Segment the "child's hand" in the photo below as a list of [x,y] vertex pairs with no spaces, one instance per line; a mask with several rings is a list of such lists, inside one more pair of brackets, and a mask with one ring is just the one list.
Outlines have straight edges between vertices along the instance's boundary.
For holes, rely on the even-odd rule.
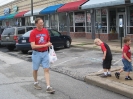
[[133,60],[130,59],[127,61],[131,62]]
[[104,60],[105,60],[105,57],[101,58]]

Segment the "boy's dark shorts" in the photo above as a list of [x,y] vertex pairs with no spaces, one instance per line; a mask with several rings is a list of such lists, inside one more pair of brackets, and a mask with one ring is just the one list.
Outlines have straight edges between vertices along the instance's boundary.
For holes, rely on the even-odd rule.
[[103,69],[111,69],[111,66],[112,60],[103,60]]

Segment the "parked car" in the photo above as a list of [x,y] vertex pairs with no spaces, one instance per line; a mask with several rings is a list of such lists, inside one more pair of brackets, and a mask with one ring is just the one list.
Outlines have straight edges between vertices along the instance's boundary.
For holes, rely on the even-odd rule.
[[10,51],[15,49],[16,45],[16,40],[19,39],[17,38],[21,36],[26,32],[33,29],[34,28],[36,27],[34,26],[23,26],[21,27],[15,27],[5,28],[3,32],[2,31],[1,40],[1,45],[2,45],[6,46],[9,51],[10,49]]
[[[72,41],[70,36],[65,35],[61,35],[61,33],[53,29],[48,29],[50,35],[50,39],[55,48],[58,47],[64,46],[65,48],[69,48],[71,44]],[[22,53],[26,53],[30,50],[32,50],[29,40],[29,38],[31,31],[26,32],[25,34],[18,38],[18,40],[16,42],[16,47],[17,49],[22,51]]]
[[0,27],[0,47],[1,45],[1,35],[4,30],[4,28],[2,27]]
[[1,45],[1,35],[5,28],[9,28],[5,26],[3,27],[2,25],[0,28],[0,47]]

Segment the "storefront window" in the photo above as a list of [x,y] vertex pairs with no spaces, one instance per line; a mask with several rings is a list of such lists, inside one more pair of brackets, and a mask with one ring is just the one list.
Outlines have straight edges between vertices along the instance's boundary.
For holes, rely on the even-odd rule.
[[128,21],[127,28],[127,33],[129,34],[133,34],[133,6],[132,6],[128,8],[128,15],[127,13],[128,17],[127,15],[128,19],[127,17]]
[[13,24],[16,26],[22,26],[22,22],[21,18],[17,18],[17,19],[13,21]]
[[73,12],[72,12],[70,13],[69,13],[70,25],[70,32],[74,32],[73,21]]
[[98,24],[101,24],[101,9],[97,9],[96,12],[96,20],[95,27],[96,25],[95,29],[96,27],[96,33],[100,32],[101,33],[100,29],[98,29]]
[[59,13],[59,31],[67,31],[67,18],[66,13]]
[[5,22],[7,21],[3,20],[2,22],[2,26],[6,26]]
[[52,16],[51,14],[51,28],[58,30],[58,15],[57,14],[53,14]]
[[74,19],[75,19],[74,23],[75,21],[75,32],[85,32],[85,12],[75,12]]
[[31,24],[30,19],[30,17],[26,17],[25,20],[25,25],[28,26]]
[[109,24],[110,28],[109,26],[109,32],[112,33],[116,33],[116,9],[109,9]]
[[102,27],[102,33],[107,33],[107,10],[106,9],[102,9],[101,12],[101,19],[102,25],[101,23]]
[[101,22],[101,9],[97,9],[96,12],[96,22],[99,23]]
[[44,27],[49,28],[50,27],[49,22],[50,24],[49,19],[49,15],[45,15],[44,18]]
[[107,9],[97,9],[96,12],[96,21],[95,26],[96,24],[96,30],[98,34],[98,32],[103,33],[107,33]]
[[86,23],[87,27],[85,28],[87,28],[87,32],[91,32],[91,16],[90,12],[87,12],[86,17],[87,25]]
[[6,20],[5,22],[5,26],[9,26],[9,20]]

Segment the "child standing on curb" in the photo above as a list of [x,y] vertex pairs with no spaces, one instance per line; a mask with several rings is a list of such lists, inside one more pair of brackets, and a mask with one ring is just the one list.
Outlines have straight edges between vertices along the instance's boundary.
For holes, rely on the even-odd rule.
[[103,42],[98,38],[97,37],[94,41],[94,42],[97,46],[101,46],[101,48],[103,52],[103,68],[104,72],[101,76],[101,77],[106,78],[107,77],[111,77],[111,72],[110,72],[112,60],[112,54],[110,48],[107,44]]
[[124,40],[125,46],[124,44],[122,56],[122,60],[124,67],[119,71],[115,73],[116,78],[119,79],[120,75],[121,72],[125,71],[126,73],[125,81],[126,80],[131,80],[133,79],[129,76],[131,71],[132,71],[132,67],[131,60],[132,62],[131,57],[131,52],[130,47],[131,41],[130,37],[125,37]]

